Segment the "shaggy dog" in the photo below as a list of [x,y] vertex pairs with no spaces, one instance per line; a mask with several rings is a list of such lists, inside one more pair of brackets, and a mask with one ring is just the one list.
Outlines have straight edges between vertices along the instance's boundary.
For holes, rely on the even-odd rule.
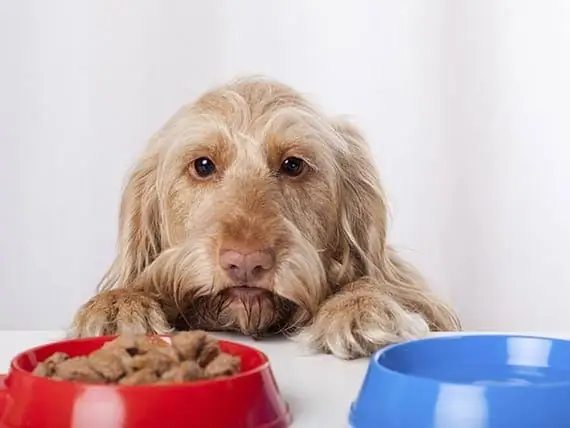
[[282,333],[308,344],[312,349],[349,359],[364,356],[390,343],[425,335],[429,331],[460,329],[456,314],[427,288],[419,274],[387,245],[387,204],[368,146],[357,130],[347,123],[326,117],[295,90],[277,82],[248,77],[212,90],[183,108],[154,135],[129,178],[122,197],[117,255],[100,285],[98,294],[80,308],[73,322],[73,335],[81,337],[129,332],[166,333],[175,328],[235,331],[255,337]]

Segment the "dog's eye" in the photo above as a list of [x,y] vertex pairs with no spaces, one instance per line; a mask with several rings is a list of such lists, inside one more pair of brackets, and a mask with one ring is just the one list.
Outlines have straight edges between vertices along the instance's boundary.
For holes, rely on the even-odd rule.
[[216,169],[215,165],[212,160],[206,157],[202,157],[194,160],[194,168],[197,176],[201,178],[206,178],[210,176],[215,173]]
[[302,174],[306,168],[306,164],[304,160],[297,157],[287,157],[282,163],[280,169],[281,173],[291,177],[296,177]]

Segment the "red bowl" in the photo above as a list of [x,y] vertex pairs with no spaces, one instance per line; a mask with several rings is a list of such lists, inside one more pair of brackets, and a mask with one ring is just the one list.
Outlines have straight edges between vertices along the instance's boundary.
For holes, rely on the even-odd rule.
[[36,376],[31,373],[35,366],[55,352],[64,352],[73,357],[89,354],[114,337],[99,337],[56,342],[31,349],[16,356],[12,361],[8,375],[0,377],[0,428],[66,428],[160,428],[190,427],[197,428],[287,428],[291,422],[287,405],[281,396],[266,355],[256,349],[233,342],[220,341],[221,350],[241,357],[241,372],[234,376],[212,380],[173,385],[120,386],[114,385],[94,385],[55,380]]

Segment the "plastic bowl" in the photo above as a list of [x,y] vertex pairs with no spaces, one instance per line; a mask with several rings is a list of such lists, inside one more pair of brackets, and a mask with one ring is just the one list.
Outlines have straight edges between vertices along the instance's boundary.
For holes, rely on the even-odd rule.
[[570,427],[570,341],[538,337],[476,334],[435,337],[407,342],[388,347],[372,356],[361,390],[350,411],[349,421],[352,428],[564,428]]
[[241,372],[234,376],[212,380],[173,385],[124,386],[108,385],[92,385],[51,379],[34,376],[30,373],[36,365],[55,352],[65,352],[72,356],[86,355],[99,348],[114,337],[100,337],[56,342],[28,350],[18,355],[12,360],[9,373],[0,382],[0,428],[64,428],[68,427],[83,428],[159,428],[191,427],[202,428],[282,428],[289,426],[290,418],[287,405],[280,395],[266,355],[256,349],[233,342],[220,341],[221,350],[241,357]]

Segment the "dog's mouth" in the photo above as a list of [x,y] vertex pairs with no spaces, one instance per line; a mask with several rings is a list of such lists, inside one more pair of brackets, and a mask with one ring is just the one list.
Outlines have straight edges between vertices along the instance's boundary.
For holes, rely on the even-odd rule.
[[265,289],[258,287],[251,286],[247,285],[241,285],[239,286],[235,286],[228,288],[223,292],[230,300],[235,301],[250,301],[262,298],[267,298],[271,297],[272,293]]
[[[271,291],[264,288],[245,285],[227,287],[216,294],[204,296],[195,299],[185,315],[178,321],[185,324],[189,327],[216,331],[237,331],[256,338],[283,332],[288,329],[288,325],[298,306],[292,302],[277,295]],[[183,325],[177,328],[185,329]]]

